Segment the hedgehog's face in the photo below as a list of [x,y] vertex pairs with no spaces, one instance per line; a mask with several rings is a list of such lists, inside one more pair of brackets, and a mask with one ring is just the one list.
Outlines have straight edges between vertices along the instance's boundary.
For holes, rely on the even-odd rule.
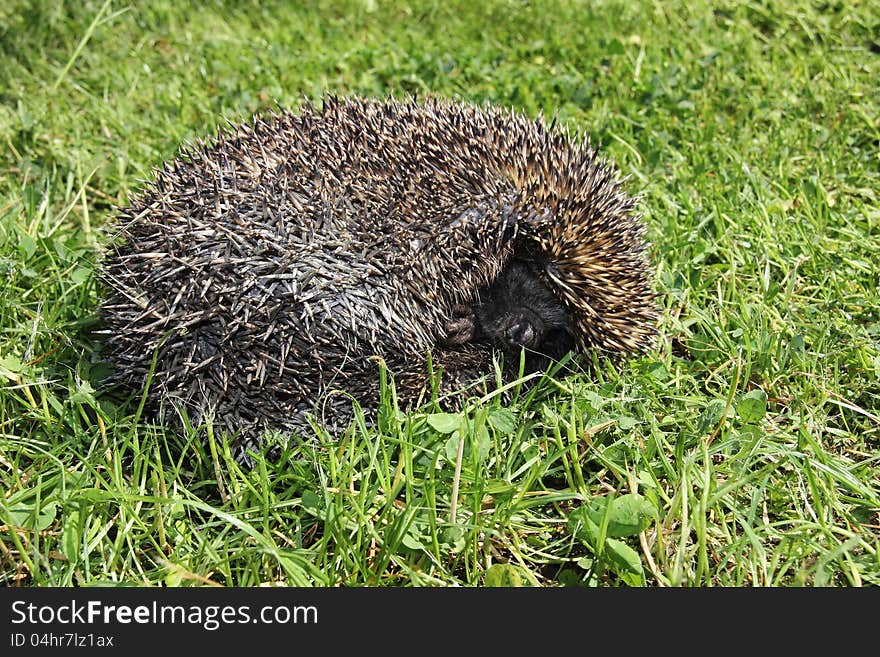
[[480,295],[474,314],[480,332],[494,344],[511,354],[518,354],[523,348],[538,358],[534,368],[543,368],[547,359],[558,360],[574,347],[572,317],[564,305],[542,280],[533,273],[525,263],[514,259],[505,269],[492,285]]

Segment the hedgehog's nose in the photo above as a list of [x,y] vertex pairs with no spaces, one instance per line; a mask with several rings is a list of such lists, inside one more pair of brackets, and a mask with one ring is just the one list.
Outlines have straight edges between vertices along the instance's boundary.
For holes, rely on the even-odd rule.
[[536,336],[536,332],[533,326],[529,323],[525,321],[520,321],[512,324],[508,327],[505,333],[506,338],[510,344],[523,347],[528,347],[532,346]]

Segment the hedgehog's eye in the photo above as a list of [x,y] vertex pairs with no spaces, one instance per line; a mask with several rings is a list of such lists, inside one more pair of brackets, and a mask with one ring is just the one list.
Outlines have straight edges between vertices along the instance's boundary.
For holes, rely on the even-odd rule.
[[537,327],[530,322],[524,317],[521,316],[516,318],[507,325],[504,332],[504,336],[507,342],[512,346],[533,348],[537,345],[539,334]]
[[553,279],[560,279],[560,274],[558,268],[554,262],[548,260],[544,265],[544,269],[547,274]]

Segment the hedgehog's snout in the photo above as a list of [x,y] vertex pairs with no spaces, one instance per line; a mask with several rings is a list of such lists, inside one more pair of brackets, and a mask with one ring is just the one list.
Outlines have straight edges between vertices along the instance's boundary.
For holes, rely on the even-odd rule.
[[518,317],[511,324],[507,326],[504,332],[505,339],[511,346],[533,348],[537,346],[538,340],[538,332],[535,326],[524,317]]

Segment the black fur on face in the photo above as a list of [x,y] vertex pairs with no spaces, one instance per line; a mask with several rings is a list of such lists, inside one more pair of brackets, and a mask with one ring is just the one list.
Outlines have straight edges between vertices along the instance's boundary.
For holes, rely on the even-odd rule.
[[526,349],[526,366],[528,370],[544,369],[551,361],[557,361],[574,348],[573,323],[571,315],[563,303],[533,271],[522,261],[512,260],[491,286],[481,292],[474,309],[477,338],[485,339],[503,350],[508,357],[518,358],[521,349]]

